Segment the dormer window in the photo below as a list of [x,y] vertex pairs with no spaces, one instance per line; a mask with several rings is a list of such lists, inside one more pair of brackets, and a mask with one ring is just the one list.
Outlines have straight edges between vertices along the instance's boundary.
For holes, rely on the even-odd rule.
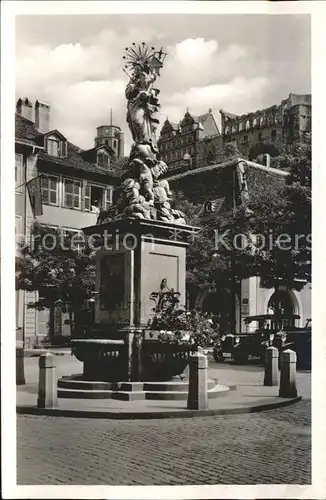
[[67,155],[67,142],[65,138],[59,132],[55,131],[55,132],[50,133],[46,136],[45,143],[46,151],[48,155],[55,157],[66,157]]
[[48,139],[47,144],[47,153],[52,156],[59,156],[60,146],[60,142],[56,140],[52,139]]
[[109,156],[106,154],[101,152],[97,154],[97,165],[103,168],[107,168],[109,165]]

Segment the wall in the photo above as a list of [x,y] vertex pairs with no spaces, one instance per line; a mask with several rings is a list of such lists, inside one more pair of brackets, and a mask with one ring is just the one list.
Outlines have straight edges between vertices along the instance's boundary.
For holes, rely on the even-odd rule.
[[[29,308],[28,304],[37,300],[37,292],[26,292],[25,297],[25,319],[24,323],[25,329],[25,347],[30,347],[35,342],[38,335],[38,311],[34,309]],[[37,164],[38,154],[32,154],[28,156],[27,161],[26,182],[37,176],[38,173],[37,168]],[[26,228],[25,233],[26,237],[26,241],[30,241],[30,236],[31,226],[34,222],[34,218],[28,194],[27,193],[26,206]]]
[[38,222],[43,224],[67,228],[79,229],[96,224],[97,219],[97,215],[93,213],[77,210],[47,205],[43,204],[43,215],[36,218]]
[[[274,288],[268,288],[263,286],[260,277],[253,277],[242,281],[242,319],[243,320],[245,316],[259,315],[268,313],[268,303],[274,292]],[[301,327],[305,326],[307,319],[311,318],[311,284],[307,283],[303,287],[301,291],[291,290],[289,292],[292,297],[294,305],[294,313],[299,315],[300,319],[296,321],[296,326]],[[243,299],[249,299],[248,307],[244,308]],[[254,330],[256,327],[255,323],[251,323],[249,330]],[[280,290],[288,290],[285,286],[280,286]],[[242,321],[243,332],[245,331],[244,322]]]

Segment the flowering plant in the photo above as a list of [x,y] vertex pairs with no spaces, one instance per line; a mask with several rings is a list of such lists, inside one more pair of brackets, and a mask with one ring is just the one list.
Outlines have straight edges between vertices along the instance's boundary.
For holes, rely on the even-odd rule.
[[172,289],[169,289],[161,285],[160,293],[152,293],[150,298],[156,302],[156,306],[153,309],[154,314],[148,323],[149,329],[159,331],[158,339],[167,342],[185,342],[193,344],[197,346],[206,346],[213,343],[219,336],[219,327],[213,315],[196,310],[187,311],[186,308],[180,305],[180,294]]

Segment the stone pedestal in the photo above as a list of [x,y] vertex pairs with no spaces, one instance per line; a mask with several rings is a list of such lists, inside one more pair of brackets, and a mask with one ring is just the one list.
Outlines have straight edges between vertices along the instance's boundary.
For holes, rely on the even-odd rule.
[[280,383],[279,396],[286,398],[292,398],[297,397],[296,380],[296,363],[297,359],[295,351],[288,349],[282,352],[281,359],[281,372]]
[[45,353],[40,355],[39,360],[39,384],[37,406],[40,408],[56,408],[58,404],[57,401],[57,388],[56,371],[55,356],[49,353]]
[[278,363],[279,353],[277,348],[273,347],[268,347],[266,350],[265,367],[264,386],[278,386],[279,376]]
[[147,324],[152,315],[155,304],[150,298],[153,292],[158,292],[163,281],[168,289],[172,289],[180,294],[180,304],[185,306],[186,300],[185,282],[186,264],[186,249],[190,239],[199,229],[188,226],[184,226],[173,223],[152,220],[127,218],[82,229],[87,237],[98,237],[99,249],[96,254],[96,278],[95,327],[91,335],[92,339],[123,340],[125,347],[119,351],[120,360],[123,367],[123,380],[128,381],[144,380],[142,357],[142,347]]
[[187,407],[188,409],[201,410],[205,410],[208,408],[207,377],[207,372],[208,364],[207,357],[200,352],[197,352],[190,356],[189,363],[189,387]]

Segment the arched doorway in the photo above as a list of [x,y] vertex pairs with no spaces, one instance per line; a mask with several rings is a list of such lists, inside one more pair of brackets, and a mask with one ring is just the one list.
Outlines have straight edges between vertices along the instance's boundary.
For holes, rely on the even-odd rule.
[[283,326],[284,327],[295,327],[295,321],[294,316],[296,307],[292,296],[288,290],[280,290],[273,293],[268,302],[268,306],[267,306],[269,314],[275,314],[284,317],[281,321],[281,325],[275,325],[276,328]]
[[252,161],[253,160],[257,159],[257,157],[264,154],[268,154],[272,157],[274,157],[279,155],[279,151],[274,145],[266,143],[262,144],[258,143],[251,148],[248,157],[248,159]]

